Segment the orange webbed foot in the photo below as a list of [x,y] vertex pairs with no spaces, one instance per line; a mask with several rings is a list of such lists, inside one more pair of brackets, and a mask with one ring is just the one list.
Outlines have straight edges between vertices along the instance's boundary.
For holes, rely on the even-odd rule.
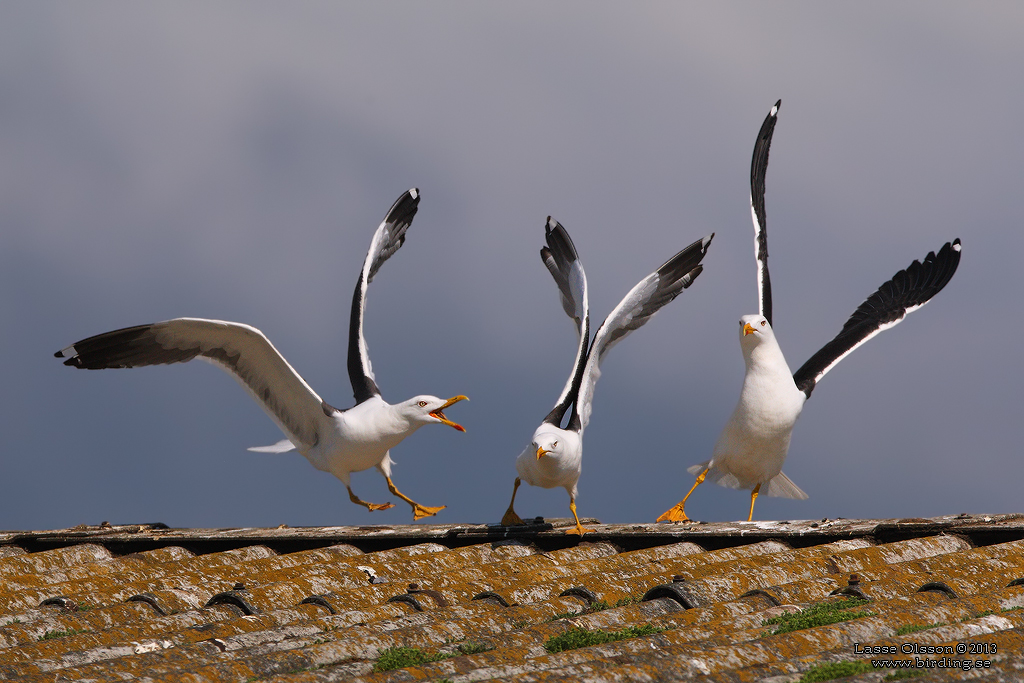
[[679,503],[667,511],[657,518],[656,522],[681,522],[690,521],[689,517],[686,515],[683,503]]

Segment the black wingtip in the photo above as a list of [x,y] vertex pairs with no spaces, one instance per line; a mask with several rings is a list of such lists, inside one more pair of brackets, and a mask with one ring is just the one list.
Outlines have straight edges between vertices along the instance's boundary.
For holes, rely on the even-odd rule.
[[550,242],[551,237],[552,233],[559,229],[564,230],[558,221],[552,218],[552,216],[548,216],[545,223],[545,235],[546,239]]
[[555,248],[555,244],[552,244],[552,240],[565,241],[571,244],[571,239],[563,226],[556,220],[552,216],[548,216],[545,225],[545,237],[550,247]]
[[937,253],[929,253],[925,260],[926,263],[931,262],[937,262],[941,261],[948,273],[943,279],[944,280],[939,288],[943,287],[952,277],[959,265],[962,251],[961,242],[959,238],[955,238],[954,240],[943,245]]
[[765,177],[768,164],[769,151],[777,119],[778,111],[781,101],[780,99],[766,116],[758,133],[752,155],[750,176],[751,190],[751,200],[757,213],[757,219],[761,225],[764,229],[764,207]]
[[[548,215],[545,227],[545,238],[549,249],[549,253],[557,254],[560,259],[566,263],[570,263],[578,259],[578,253],[566,229],[556,220]],[[542,257],[544,257],[544,250],[541,251]]]
[[81,367],[81,359],[73,344],[54,353],[54,358],[64,359],[62,364],[75,367]]
[[405,192],[396,200],[387,213],[385,219],[385,223],[399,224],[410,223],[418,210],[418,205],[421,198],[421,194],[418,188],[412,188]]
[[[666,282],[678,282],[688,273],[699,267],[702,260],[705,256],[715,233],[697,240],[680,251],[662,265],[658,270],[659,276]],[[685,289],[696,275],[695,275],[684,285]]]
[[951,280],[959,266],[961,246],[960,238],[946,243],[936,252],[930,251],[922,261],[915,260],[906,268],[899,271],[861,304],[846,322],[838,335],[815,354],[794,373],[794,380],[798,388],[809,397],[818,381],[844,356],[879,332],[900,322],[911,312],[922,307],[940,292]]

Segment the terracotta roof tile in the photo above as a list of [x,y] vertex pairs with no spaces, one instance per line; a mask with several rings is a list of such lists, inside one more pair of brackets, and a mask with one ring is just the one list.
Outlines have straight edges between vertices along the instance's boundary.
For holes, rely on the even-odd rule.
[[[922,662],[990,660],[984,675],[993,680],[1020,680],[1024,656],[1024,518],[963,516],[930,519],[666,525],[602,525],[588,519],[595,532],[581,539],[565,535],[566,519],[514,529],[485,525],[278,529],[175,530],[156,525],[83,527],[47,532],[0,532],[0,680],[285,681],[474,681],[795,680],[793,676],[827,662],[880,660]],[[768,619],[851,597],[866,597],[852,618],[784,632]],[[553,653],[545,647],[553,637],[619,633],[633,637]],[[391,671],[374,671],[379,659],[395,647],[425,659]],[[960,680],[963,670],[933,667],[928,680]],[[951,648],[952,654],[902,652],[906,648]],[[864,652],[866,647],[897,648],[885,657]],[[632,634],[638,626],[652,629],[648,636]]]

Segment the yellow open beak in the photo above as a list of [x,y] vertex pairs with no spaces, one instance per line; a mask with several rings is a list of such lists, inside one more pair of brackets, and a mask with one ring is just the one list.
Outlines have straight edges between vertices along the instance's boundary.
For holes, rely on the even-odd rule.
[[746,336],[746,335],[754,333],[755,331],[751,324],[748,323],[744,325],[743,331],[743,335]]
[[466,432],[465,428],[458,424],[450,420],[443,414],[443,410],[460,401],[469,400],[467,396],[459,395],[449,399],[439,408],[429,413],[432,417],[437,419],[444,424],[448,425],[461,432]]
[[537,458],[538,460],[545,455],[551,451],[544,450],[542,447],[538,447],[536,452]]

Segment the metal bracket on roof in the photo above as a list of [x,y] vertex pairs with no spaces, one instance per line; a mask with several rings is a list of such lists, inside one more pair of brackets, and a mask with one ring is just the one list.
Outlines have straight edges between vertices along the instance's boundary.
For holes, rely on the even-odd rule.
[[226,604],[240,608],[245,616],[256,615],[262,612],[250,603],[247,598],[245,589],[240,589],[221,592],[211,597],[204,607],[208,607],[220,604]]
[[329,613],[333,615],[338,614],[337,611],[323,595],[314,595],[306,598],[301,601],[300,604],[313,604],[327,609]]
[[422,604],[413,596],[409,594],[399,594],[388,599],[386,602],[389,603],[399,602],[411,605],[417,612],[422,612],[426,611]]
[[753,597],[758,596],[764,597],[774,606],[781,606],[782,602],[777,597],[762,589],[754,589],[741,594],[739,598]]
[[599,597],[593,592],[586,588],[581,586],[578,586],[567,589],[559,594],[559,597],[575,597],[584,600],[587,604],[589,606],[599,601]]
[[651,601],[657,599],[664,598],[668,598],[673,600],[679,604],[685,609],[689,609],[701,606],[701,601],[691,594],[685,584],[686,580],[681,577],[674,577],[672,583],[658,585],[648,590],[641,599],[641,602]]
[[829,596],[842,595],[852,596],[861,599],[872,600],[860,587],[861,580],[859,574],[853,573],[849,577],[847,586],[841,587],[830,592]]
[[943,582],[927,582],[917,589],[917,592],[938,592],[944,594],[950,598],[955,599],[959,597],[953,589]]
[[834,590],[829,593],[830,596],[844,595],[866,600],[872,600],[863,590],[856,586],[845,586]]
[[473,597],[472,601],[482,600],[498,604],[503,607],[510,607],[511,605],[504,597],[499,594],[492,591],[484,591]]
[[154,594],[146,592],[129,597],[125,602],[142,602],[151,606],[156,612],[162,616],[168,616],[168,611],[161,606],[157,598]]
[[70,612],[74,612],[78,610],[78,605],[76,601],[64,595],[54,597],[43,600],[39,605],[39,607],[50,606],[56,606],[62,609]]
[[448,607],[449,603],[440,592],[434,590],[421,588],[418,583],[410,583],[406,594],[401,594],[388,599],[387,602],[402,602],[410,605],[417,611],[426,611],[417,596],[427,596],[434,602],[436,607]]

